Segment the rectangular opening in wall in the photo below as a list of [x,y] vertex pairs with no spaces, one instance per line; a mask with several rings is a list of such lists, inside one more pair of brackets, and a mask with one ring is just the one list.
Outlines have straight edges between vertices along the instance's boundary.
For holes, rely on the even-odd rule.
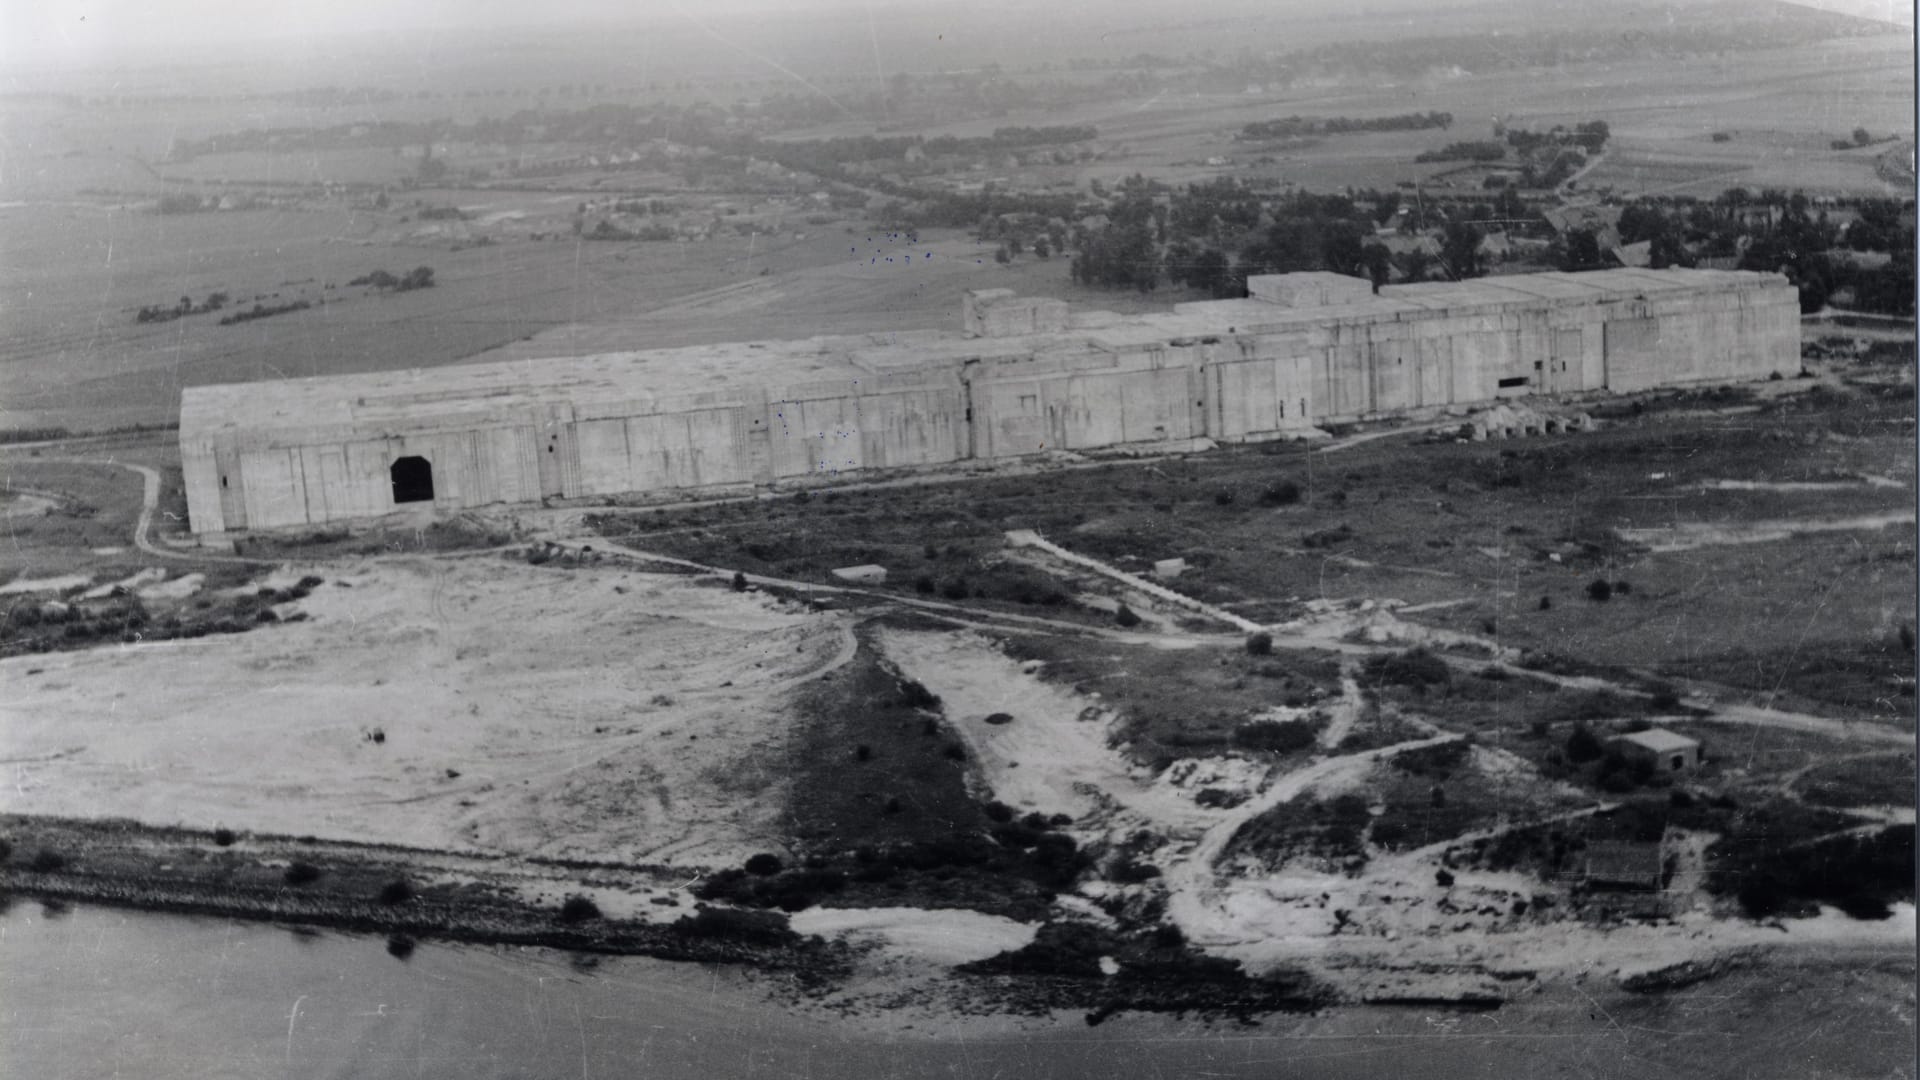
[[1498,379],[1498,387],[1502,389],[1508,389],[1522,387],[1529,385],[1529,378],[1524,376],[1516,376]]

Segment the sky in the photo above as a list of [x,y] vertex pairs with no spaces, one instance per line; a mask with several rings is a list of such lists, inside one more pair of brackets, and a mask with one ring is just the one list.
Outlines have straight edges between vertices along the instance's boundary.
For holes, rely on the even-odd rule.
[[[95,67],[132,62],[197,61],[214,57],[254,39],[321,40],[342,35],[439,32],[464,27],[556,26],[691,16],[705,18],[827,8],[858,11],[964,5],[971,13],[998,3],[1019,7],[1015,0],[751,0],[297,0],[257,0],[244,4],[228,0],[0,0],[0,64],[22,69]],[[1155,0],[1030,0],[1052,8],[1077,7],[1093,10],[1125,6],[1192,17],[1226,7],[1245,9],[1252,0],[1209,0],[1171,7]],[[1793,0],[1805,6],[1913,24],[1912,0]],[[1447,7],[1455,0],[1358,0],[1366,8]],[[1269,0],[1273,8],[1301,10],[1347,6],[1334,0]]]
[[[385,32],[428,32],[454,27],[556,26],[694,13],[703,16],[790,10],[803,6],[852,6],[862,0],[523,0],[260,0],[245,4],[227,0],[0,0],[0,56],[28,66],[65,68],[131,60],[194,59],[256,39],[312,39]],[[943,0],[877,0],[876,7],[938,3]]]

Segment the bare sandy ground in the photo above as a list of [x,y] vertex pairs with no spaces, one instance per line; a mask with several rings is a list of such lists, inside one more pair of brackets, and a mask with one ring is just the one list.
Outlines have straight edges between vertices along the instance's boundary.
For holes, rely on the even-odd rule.
[[879,908],[852,909],[811,908],[790,916],[790,926],[801,934],[841,935],[853,941],[871,941],[883,945],[891,954],[937,964],[952,965],[988,958],[1001,952],[1021,948],[1032,941],[1038,927],[1001,916],[960,909]]
[[307,612],[309,619],[235,635],[0,660],[0,810],[236,828],[362,841],[612,860],[732,864],[773,835],[788,727],[786,692],[846,660],[854,641],[833,615],[808,614],[757,594],[737,594],[680,578],[599,567],[565,570],[490,557],[365,561],[321,569],[329,582],[280,613]]
[[[1221,854],[1240,825],[1269,808],[1311,793],[1323,798],[1369,788],[1371,774],[1392,751],[1447,742],[1455,735],[1426,736],[1390,749],[1315,758],[1295,768],[1269,771],[1250,761],[1177,763],[1157,780],[1130,766],[1110,740],[1111,715],[1096,699],[1045,681],[977,635],[892,630],[880,635],[883,651],[941,698],[992,794],[1018,809],[1072,813],[1081,839],[1120,839],[1143,827],[1166,839],[1153,854],[1168,895],[1168,917],[1205,951],[1240,961],[1253,971],[1302,964],[1355,998],[1504,993],[1494,971],[1614,978],[1761,947],[1909,949],[1916,938],[1914,908],[1902,903],[1888,921],[1860,922],[1830,911],[1817,918],[1766,926],[1688,911],[1668,925],[1601,928],[1524,917],[1513,905],[1548,889],[1524,874],[1456,869],[1451,884],[1440,884],[1441,850],[1459,840],[1375,858],[1353,875],[1289,865],[1276,872],[1222,863]],[[1476,747],[1474,767],[1537,788],[1544,812],[1557,817],[1593,811],[1512,756]],[[1203,773],[1209,784],[1224,777],[1252,795],[1234,809],[1204,808],[1191,800]],[[1353,686],[1330,705],[1336,725],[1349,723],[1360,697]],[[1012,722],[989,726],[983,718],[993,712],[1009,712]]]

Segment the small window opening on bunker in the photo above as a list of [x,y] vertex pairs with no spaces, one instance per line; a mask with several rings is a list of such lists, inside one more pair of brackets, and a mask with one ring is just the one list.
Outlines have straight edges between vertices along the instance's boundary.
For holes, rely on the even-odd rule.
[[435,497],[431,463],[421,456],[405,456],[396,460],[390,468],[393,498],[395,504],[424,501],[431,502]]
[[1674,771],[1681,771],[1684,767],[1684,756],[1673,756],[1671,763],[1671,769]]
[[224,475],[220,477],[220,484],[223,490],[228,488],[228,478]]
[[1498,386],[1503,389],[1508,388],[1520,387],[1528,385],[1529,381],[1528,377],[1521,376],[1498,379]]

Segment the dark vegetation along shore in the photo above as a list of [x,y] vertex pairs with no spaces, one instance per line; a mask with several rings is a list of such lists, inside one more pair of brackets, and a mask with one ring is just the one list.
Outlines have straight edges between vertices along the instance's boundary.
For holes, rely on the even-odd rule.
[[[800,867],[785,870],[773,856],[756,856],[744,870],[722,872],[695,889],[697,897],[739,901],[739,905],[681,901],[673,888],[651,890],[666,916],[658,920],[610,917],[581,889],[557,903],[530,900],[510,887],[531,880],[563,892],[579,881],[679,883],[683,877],[664,868],[539,859],[514,860],[323,840],[151,826],[134,822],[0,815],[0,905],[17,897],[328,928],[387,937],[389,953],[404,960],[424,941],[536,946],[578,953],[636,955],[671,961],[748,966],[807,996],[829,993],[855,976],[859,949],[793,931],[781,909],[799,910],[826,896],[847,907],[894,901],[918,875],[927,879],[913,891],[923,903],[953,884],[980,878],[971,908],[993,891],[1006,891],[1018,907],[1038,899],[1011,888],[1031,870],[990,856],[991,841],[959,834],[849,858],[864,871],[847,872],[840,861],[813,857]],[[1172,926],[1108,930],[1081,923],[1048,922],[1031,945],[958,968],[956,991],[996,1011],[1042,1014],[1058,1009],[1085,1009],[1089,1025],[1126,1010],[1252,1018],[1266,1013],[1308,1011],[1333,1003],[1335,996],[1302,973],[1288,971],[1251,978],[1236,963],[1199,954]],[[1103,957],[1125,965],[1117,977],[1102,968]]]
[[[505,864],[499,860],[330,841],[148,826],[126,821],[89,821],[8,815],[0,818],[0,895],[289,923],[387,935],[404,950],[417,939],[540,946],[586,953],[633,954],[669,960],[752,965],[759,969],[788,973],[806,986],[846,972],[847,950],[791,931],[784,914],[693,905],[682,916],[662,921],[606,917],[584,893],[574,892],[556,907],[519,898],[503,887]],[[555,883],[600,872],[642,873],[664,869],[530,861]],[[410,869],[429,861],[437,867],[430,875]]]

